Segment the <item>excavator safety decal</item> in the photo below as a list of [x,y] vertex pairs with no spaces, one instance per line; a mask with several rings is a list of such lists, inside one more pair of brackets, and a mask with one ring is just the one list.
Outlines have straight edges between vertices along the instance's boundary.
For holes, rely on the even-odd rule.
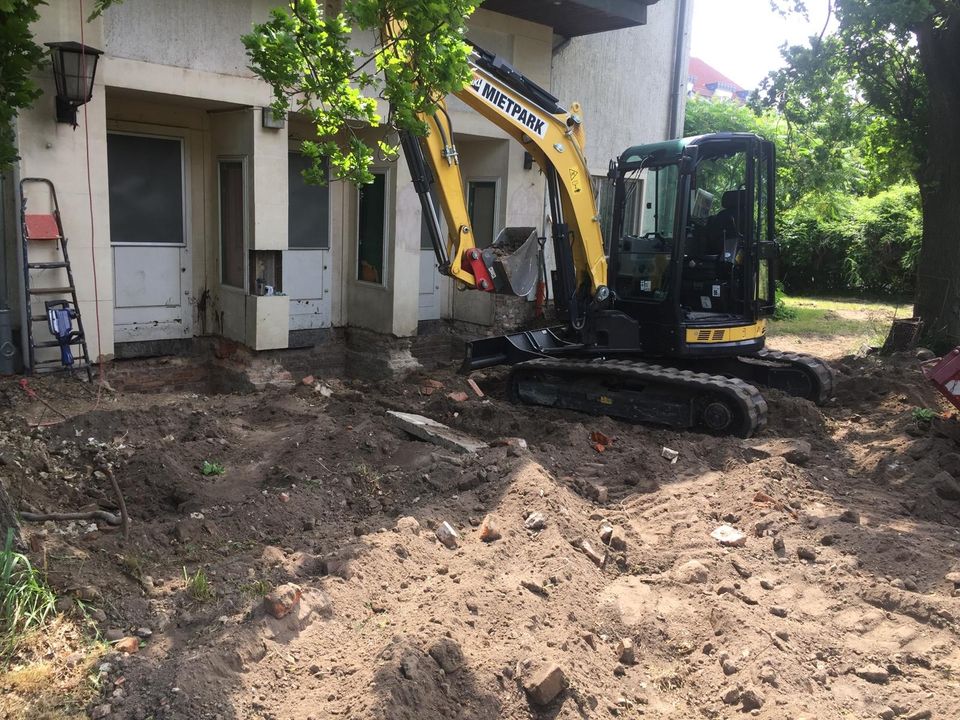
[[491,105],[509,116],[542,139],[546,133],[546,121],[518,103],[482,78],[476,77],[472,84],[473,89]]

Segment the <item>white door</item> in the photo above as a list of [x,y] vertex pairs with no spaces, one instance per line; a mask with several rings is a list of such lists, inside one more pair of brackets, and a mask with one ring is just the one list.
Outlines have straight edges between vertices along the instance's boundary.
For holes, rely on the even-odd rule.
[[296,151],[288,154],[288,244],[290,249],[283,256],[283,290],[290,298],[290,331],[311,330],[331,326],[332,295],[331,291],[332,271],[330,244],[330,214],[329,187],[306,183],[301,173],[310,165],[309,159]]
[[[437,268],[437,261],[426,223],[421,221],[419,289],[418,304],[419,312],[417,317],[420,321],[441,319],[441,295],[441,287],[442,277]],[[441,233],[445,241],[445,223],[435,201],[435,207],[441,222]]]
[[435,320],[441,318],[440,287],[441,276],[437,268],[435,252],[432,247],[428,250],[421,250],[420,257],[419,290],[419,320]]
[[177,138],[116,133],[107,133],[111,244],[113,252],[115,314],[115,342],[149,341],[189,338],[192,334],[190,255],[187,240],[187,214],[183,139]]

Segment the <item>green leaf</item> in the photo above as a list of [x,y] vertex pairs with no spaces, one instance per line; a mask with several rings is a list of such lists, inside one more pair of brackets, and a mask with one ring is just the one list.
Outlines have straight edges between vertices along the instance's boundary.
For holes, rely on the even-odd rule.
[[[396,158],[396,149],[384,144],[371,130],[382,127],[424,134],[427,128],[418,116],[434,112],[434,99],[462,89],[470,81],[469,47],[464,40],[466,23],[479,3],[466,0],[345,0],[342,12],[328,15],[314,0],[290,0],[284,8],[274,9],[265,23],[256,24],[243,41],[255,73],[272,86],[276,112],[294,111],[310,118],[316,130],[316,138],[304,144],[304,152],[313,159],[314,169],[304,175],[311,182],[325,181],[328,164],[337,177],[359,185],[374,181],[370,170],[378,153],[383,157]],[[373,32],[378,41],[372,49],[351,45],[352,28]],[[386,120],[378,112],[378,96],[391,108]],[[385,24],[388,17],[398,22],[390,28],[404,28],[395,36]]]

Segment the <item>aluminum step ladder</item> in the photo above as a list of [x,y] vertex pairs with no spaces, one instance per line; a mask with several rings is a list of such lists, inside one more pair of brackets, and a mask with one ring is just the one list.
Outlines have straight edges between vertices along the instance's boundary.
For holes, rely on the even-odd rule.
[[[93,379],[91,362],[78,302],[75,283],[68,252],[68,242],[63,230],[57,197],[53,183],[45,178],[23,178],[20,182],[23,273],[23,285],[28,319],[26,330],[29,353],[28,373],[85,370],[89,382]],[[61,340],[55,339],[38,341],[34,329],[36,323],[49,324],[48,310],[52,306],[68,309],[76,327]],[[61,358],[37,360],[37,350],[44,348],[61,348],[65,346],[80,349],[73,356],[73,365],[65,365]],[[28,212],[28,188],[46,186],[49,197],[48,207],[42,212]],[[60,259],[51,261],[30,262],[30,246],[39,249],[40,244],[56,243]],[[61,279],[59,283],[45,286],[31,284],[31,270],[40,278],[55,275]],[[34,299],[45,300],[43,314],[35,313]],[[66,285],[62,281],[61,270],[66,272]]]

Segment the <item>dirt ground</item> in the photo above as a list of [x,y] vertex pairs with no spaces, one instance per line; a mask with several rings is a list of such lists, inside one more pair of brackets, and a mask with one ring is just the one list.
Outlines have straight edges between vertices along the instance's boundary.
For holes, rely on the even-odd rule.
[[[20,508],[39,512],[117,509],[103,466],[111,463],[132,517],[129,539],[104,522],[46,522],[25,527],[32,557],[61,597],[59,634],[20,652],[0,678],[0,717],[237,720],[572,718],[960,718],[960,447],[960,423],[947,415],[918,426],[913,408],[948,409],[921,378],[916,359],[837,358],[838,390],[826,408],[768,391],[771,424],[752,440],[713,437],[506,403],[503,371],[474,375],[487,397],[480,400],[452,370],[379,383],[330,380],[244,395],[120,394],[53,379],[30,383],[70,419],[64,420],[26,396],[13,380],[0,383],[0,476]],[[387,409],[423,413],[492,444],[475,455],[456,454],[411,437],[388,421]],[[289,582],[303,593],[292,613],[278,620],[264,610],[263,594]],[[536,680],[555,663],[564,677],[555,698],[540,705]],[[742,532],[742,541],[726,548],[710,535],[723,524]],[[124,636],[139,637],[139,652],[125,655],[102,643]],[[85,679],[69,694],[56,684],[79,667]],[[209,582],[210,598],[186,585],[200,570]],[[435,533],[445,522],[459,534],[448,548]],[[204,461],[223,464],[223,475],[201,475]],[[592,444],[595,430],[613,440],[601,453]],[[676,464],[660,456],[664,446],[680,452]]]

